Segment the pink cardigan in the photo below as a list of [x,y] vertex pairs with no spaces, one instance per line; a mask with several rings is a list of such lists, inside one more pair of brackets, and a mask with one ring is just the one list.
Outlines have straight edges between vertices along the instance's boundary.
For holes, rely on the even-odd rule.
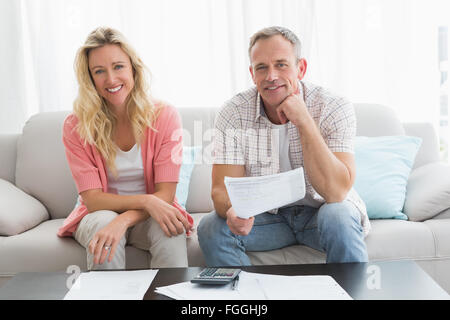
[[[163,182],[178,182],[181,163],[177,164],[172,161],[172,153],[182,156],[181,120],[175,108],[169,105],[161,105],[162,109],[154,125],[156,132],[147,127],[141,147],[147,193],[154,194],[155,184]],[[67,160],[77,187],[78,193],[91,189],[101,189],[106,193],[108,189],[106,168],[104,159],[95,147],[83,142],[76,129],[78,118],[71,113],[64,121],[63,132],[63,141],[65,148]],[[75,232],[79,222],[89,213],[81,198],[81,205],[75,208],[65,220],[57,234],[61,237],[70,236]],[[193,219],[178,203],[176,199],[173,204],[188,220],[193,227]]]

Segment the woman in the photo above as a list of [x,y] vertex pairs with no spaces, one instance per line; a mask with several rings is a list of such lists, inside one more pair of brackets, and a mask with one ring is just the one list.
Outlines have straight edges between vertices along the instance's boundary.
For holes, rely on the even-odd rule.
[[187,267],[186,235],[193,227],[193,218],[176,202],[175,195],[182,154],[181,129],[180,117],[173,107],[154,100],[148,96],[145,75],[145,66],[120,32],[110,28],[98,28],[90,33],[84,45],[78,50],[75,61],[75,69],[80,91],[74,103],[73,113],[67,117],[64,123],[63,136],[67,159],[80,196],[80,203],[67,218],[58,232],[58,236],[72,236],[86,248],[88,269],[125,269],[125,247],[127,243],[150,252],[152,257],[150,267]]

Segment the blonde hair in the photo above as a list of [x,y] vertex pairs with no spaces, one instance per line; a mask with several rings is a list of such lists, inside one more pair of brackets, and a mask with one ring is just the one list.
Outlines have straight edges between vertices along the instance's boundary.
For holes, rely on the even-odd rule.
[[97,93],[89,68],[89,51],[111,43],[117,45],[129,56],[133,70],[134,86],[129,95],[126,105],[127,114],[132,126],[134,136],[137,144],[141,142],[147,127],[153,129],[153,124],[159,114],[148,93],[149,88],[146,78],[147,69],[135,51],[120,32],[111,28],[99,27],[89,34],[83,46],[77,51],[74,66],[79,88],[78,95],[74,102],[73,111],[79,121],[76,129],[82,139],[87,143],[94,145],[103,157],[111,171],[116,175],[115,159],[117,151],[117,147],[112,139],[117,120],[109,108],[104,98]]

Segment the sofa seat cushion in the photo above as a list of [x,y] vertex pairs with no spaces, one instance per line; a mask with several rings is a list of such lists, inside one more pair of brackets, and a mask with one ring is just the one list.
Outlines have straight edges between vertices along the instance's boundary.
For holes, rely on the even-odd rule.
[[424,222],[425,225],[432,231],[435,242],[435,249],[437,258],[450,258],[450,219],[432,219]]
[[[6,259],[0,259],[0,274],[14,274],[18,272],[40,272],[65,271],[69,265],[78,265],[83,271],[87,269],[86,254],[85,249],[72,238],[61,238],[56,235],[57,230],[61,227],[64,219],[55,219],[46,221],[34,228],[21,234],[8,237],[0,237],[0,257],[9,257]],[[151,256],[148,252],[130,246],[126,246],[126,250],[127,262],[126,269],[138,269],[149,268]]]
[[17,272],[40,272],[65,271],[69,265],[78,265],[82,269],[86,269],[86,254],[84,248],[71,238],[61,238],[56,235],[57,229],[62,225],[63,219],[57,219],[43,222],[34,228],[18,235],[5,237],[0,244],[0,257],[9,257],[6,259],[0,259],[0,273]]
[[396,260],[407,259],[420,260],[436,258],[435,238],[432,231],[427,224],[420,222],[416,222],[400,220],[371,220],[372,229],[366,239],[369,256],[369,260],[373,261],[382,260]]

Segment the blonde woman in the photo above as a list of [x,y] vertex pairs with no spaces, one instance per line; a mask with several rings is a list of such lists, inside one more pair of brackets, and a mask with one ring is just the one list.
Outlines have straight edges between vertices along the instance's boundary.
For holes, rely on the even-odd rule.
[[180,133],[181,125],[180,117],[173,107],[149,97],[145,74],[145,66],[121,33],[111,28],[98,28],[90,33],[82,48],[78,50],[75,61],[75,69],[80,91],[74,103],[73,113],[66,118],[63,129],[63,139],[67,158],[79,195],[79,204],[68,217],[58,232],[59,237],[72,236],[87,250],[87,269],[126,269],[125,245],[129,244],[150,252],[152,257],[150,267],[187,267],[186,235],[193,226],[192,217],[176,202],[175,195],[182,154],[182,145]]

